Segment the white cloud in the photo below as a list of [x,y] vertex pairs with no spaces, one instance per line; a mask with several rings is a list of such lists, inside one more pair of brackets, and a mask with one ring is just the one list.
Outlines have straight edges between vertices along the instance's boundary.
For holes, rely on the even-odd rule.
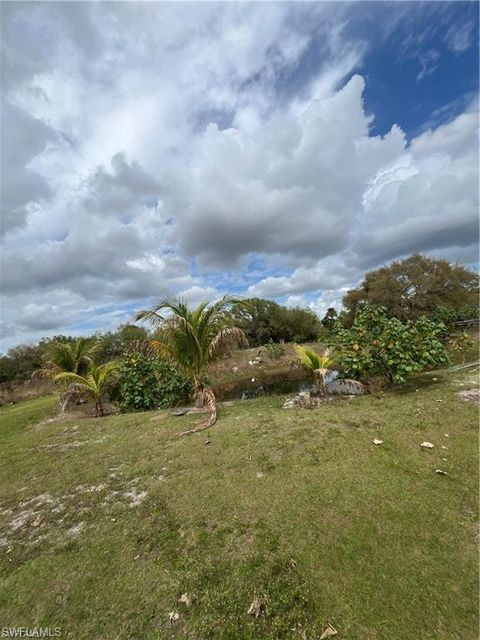
[[426,77],[434,73],[438,67],[438,62],[441,56],[438,51],[434,50],[428,50],[426,53],[419,56],[419,60],[421,69],[417,75],[417,82],[422,80]]
[[478,237],[478,144],[476,139],[478,128],[478,112],[475,105],[471,110],[459,116],[455,120],[432,131],[427,131],[412,141],[407,153],[376,176],[364,196],[364,213],[361,219],[361,230],[353,246],[354,251],[360,255],[362,264],[371,266],[393,257],[423,250],[443,249],[449,247],[467,247],[475,243]]
[[453,24],[448,30],[445,37],[445,42],[450,50],[455,53],[462,53],[468,49],[472,45],[474,36],[475,26],[474,21],[467,21],[459,26],[457,24]]
[[[476,239],[477,105],[471,105],[463,115],[407,144],[403,131],[396,125],[383,137],[371,135],[372,117],[363,106],[364,79],[353,72],[361,67],[367,48],[366,41],[347,36],[351,8],[348,4],[310,3],[192,3],[6,3],[2,28],[4,64],[3,99],[6,107],[2,143],[2,170],[5,241],[2,254],[3,290],[9,297],[2,317],[8,343],[63,329],[86,332],[131,317],[132,309],[169,295],[181,294],[191,303],[223,294],[230,281],[245,295],[288,298],[289,304],[309,304],[314,291],[319,311],[360,279],[365,268],[415,250],[470,256]],[[469,36],[450,33],[448,42],[458,53]],[[247,264],[259,257],[265,266],[250,271]],[[437,60],[431,55],[422,74],[428,74]]]

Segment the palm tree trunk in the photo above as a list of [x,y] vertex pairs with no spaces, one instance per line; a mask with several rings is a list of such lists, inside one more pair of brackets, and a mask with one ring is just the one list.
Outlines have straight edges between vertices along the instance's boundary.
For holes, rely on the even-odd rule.
[[96,413],[96,417],[101,417],[104,415],[104,411],[102,402],[100,399],[96,401],[95,405]]
[[194,391],[195,407],[198,408],[203,408],[205,405],[205,389],[203,383],[195,381],[194,387]]
[[183,436],[202,431],[212,426],[216,423],[217,419],[217,408],[216,399],[214,394],[211,388],[207,387],[202,387],[202,394],[204,401],[207,405],[211,412],[209,416],[206,420],[200,422],[194,427],[181,433],[181,436]]
[[319,396],[323,397],[326,393],[325,384],[325,378],[327,371],[327,369],[317,369],[314,371],[315,377],[315,378],[319,391]]

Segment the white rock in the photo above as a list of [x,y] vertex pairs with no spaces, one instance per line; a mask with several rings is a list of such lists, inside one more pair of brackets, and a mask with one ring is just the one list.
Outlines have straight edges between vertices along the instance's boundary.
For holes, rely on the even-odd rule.
[[384,441],[379,439],[375,439],[372,441],[374,445],[381,445],[385,442]]
[[435,472],[436,473],[440,475],[448,475],[446,471],[440,469],[436,469]]
[[420,445],[422,448],[426,448],[430,449],[434,448],[434,444],[427,441],[425,441],[420,444]]

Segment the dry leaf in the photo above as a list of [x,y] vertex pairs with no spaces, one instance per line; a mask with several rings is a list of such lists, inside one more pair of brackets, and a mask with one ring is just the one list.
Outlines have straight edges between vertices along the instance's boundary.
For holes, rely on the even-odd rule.
[[188,593],[183,593],[178,600],[179,603],[183,603],[188,607],[190,607],[192,603],[192,600]]
[[435,472],[440,475],[445,475],[445,476],[449,474],[445,471],[440,469],[436,469]]
[[257,618],[261,616],[265,608],[265,604],[259,596],[255,595],[251,604],[247,612],[248,615],[251,615]]
[[335,636],[338,633],[336,629],[329,623],[328,622],[327,626],[320,637],[320,640],[324,640],[331,637]]

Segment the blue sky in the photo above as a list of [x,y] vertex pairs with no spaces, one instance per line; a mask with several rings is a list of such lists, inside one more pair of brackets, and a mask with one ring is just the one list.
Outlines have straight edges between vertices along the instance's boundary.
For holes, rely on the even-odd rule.
[[478,4],[474,2],[196,3],[2,3],[2,282],[2,349],[48,335],[108,330],[130,320],[136,310],[166,295],[181,296],[192,303],[229,293],[274,298],[285,304],[310,307],[322,316],[328,306],[340,307],[343,294],[360,281],[365,271],[418,251],[476,266],[478,257]]
[[[384,134],[395,123],[399,124],[409,139],[430,126],[437,126],[452,119],[464,110],[467,102],[478,93],[478,4],[471,2],[446,3],[440,8],[444,15],[436,16],[436,3],[432,3],[432,8],[418,14],[418,19],[401,27],[380,47],[373,46],[364,63],[368,79],[365,100],[367,110],[377,116],[371,133]],[[469,25],[465,27],[458,26],[456,31],[465,32],[465,38],[453,48],[451,41],[456,25]],[[383,11],[388,12],[388,3],[379,3]],[[369,29],[367,21],[364,28]]]

